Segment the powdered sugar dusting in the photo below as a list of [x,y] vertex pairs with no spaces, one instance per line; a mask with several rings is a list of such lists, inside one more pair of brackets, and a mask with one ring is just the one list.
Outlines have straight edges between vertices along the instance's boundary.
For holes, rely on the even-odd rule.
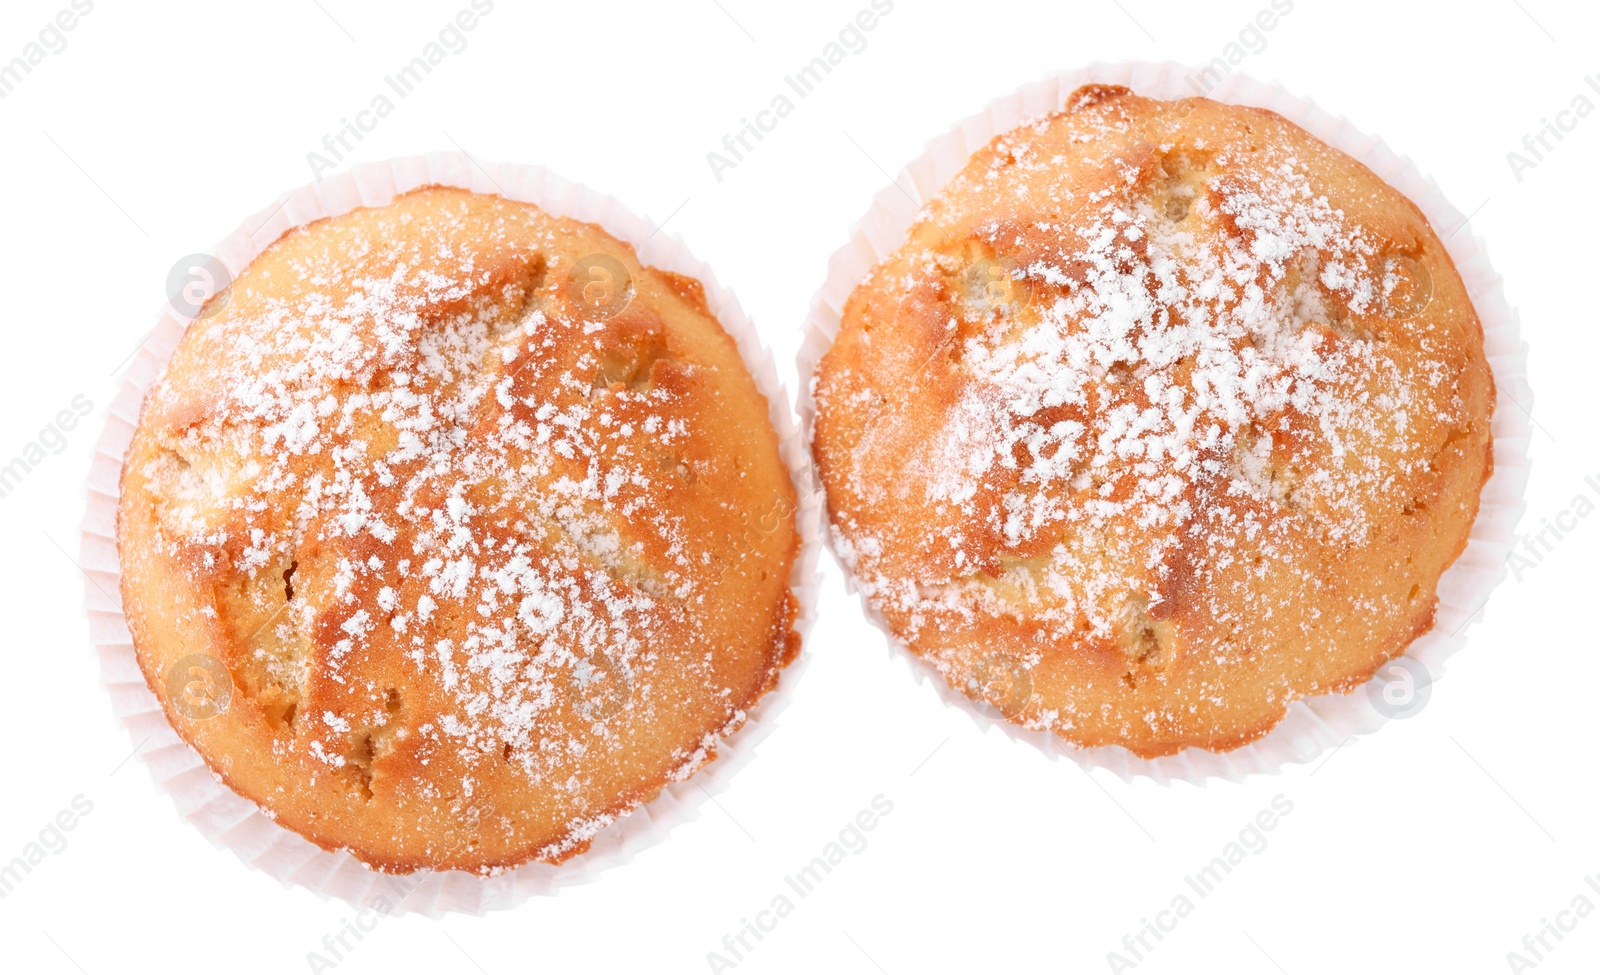
[[[1404,301],[1421,244],[1341,210],[1315,182],[1330,150],[1241,125],[1218,141],[1181,131],[1192,108],[1176,102],[1142,116],[1111,89],[1089,89],[1069,101],[1069,113],[1030,120],[986,147],[923,211],[907,245],[873,271],[847,305],[841,333],[815,378],[819,459],[830,494],[837,548],[868,595],[906,639],[960,686],[967,684],[984,620],[1010,620],[1031,647],[981,640],[1024,676],[1049,659],[1099,660],[1130,689],[1167,680],[1180,660],[1226,673],[1264,645],[1306,640],[1330,577],[1318,560],[1362,548],[1392,530],[1397,509],[1439,474],[1438,457],[1475,427],[1474,404],[1458,392],[1450,335]],[[1036,699],[1012,718],[1035,727],[1074,728],[1076,705]],[[1377,592],[1354,600],[1352,617],[1384,621],[1415,610]],[[1151,710],[1128,721],[1169,734],[1184,716]],[[1278,590],[1282,606],[1262,602],[1263,585]],[[1372,639],[1385,639],[1392,623],[1372,622]],[[1200,693],[1220,703],[1229,696],[1202,683]],[[900,529],[906,504],[916,527]],[[1279,699],[1312,689],[1282,687]]]
[[[452,806],[470,820],[503,814],[474,798],[512,771],[572,811],[565,833],[533,855],[560,860],[641,796],[609,794],[582,770],[596,760],[607,777],[630,738],[676,722],[727,727],[750,699],[749,677],[727,677],[723,636],[705,625],[731,578],[725,542],[685,500],[691,492],[719,491],[722,523],[794,510],[781,499],[753,499],[741,459],[707,443],[735,424],[715,370],[675,354],[669,328],[645,302],[585,306],[586,291],[568,283],[569,252],[586,233],[532,211],[469,214],[468,194],[454,194],[432,215],[407,206],[371,213],[361,241],[290,234],[285,260],[239,277],[228,310],[192,334],[147,404],[146,423],[171,432],[138,472],[151,485],[169,554],[219,579],[245,692],[279,731],[272,746],[285,755],[309,755],[370,800],[379,761],[388,756],[390,798]],[[746,608],[752,630],[780,645],[736,650],[775,662],[785,658],[787,600],[780,599],[769,624],[759,605]],[[660,782],[687,774],[711,753],[699,730],[661,756]],[[762,537],[747,570],[785,580],[792,547]],[[427,770],[444,758],[466,773],[443,781]],[[690,696],[674,685],[687,679],[703,689]]]

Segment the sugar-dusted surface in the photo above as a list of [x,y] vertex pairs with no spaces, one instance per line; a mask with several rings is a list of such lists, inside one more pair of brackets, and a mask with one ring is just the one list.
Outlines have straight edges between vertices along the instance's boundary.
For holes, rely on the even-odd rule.
[[1297,697],[1358,685],[1432,623],[1437,580],[1464,546],[1488,469],[1493,389],[1476,315],[1446,251],[1415,206],[1362,167],[1273,115],[1201,101],[1156,104],[1115,89],[1089,88],[1071,95],[1065,113],[1025,123],[980,151],[924,211],[908,240],[853,293],[816,384],[816,450],[842,554],[887,622],[956,686],[1013,719],[1084,745],[1122,744],[1143,755],[1237,746],[1266,732]]
[[[582,849],[604,824],[705,762],[794,653],[795,499],[761,395],[693,280],[639,266],[630,248],[594,228],[496,198],[435,189],[291,232],[238,278],[224,308],[191,328],[150,397],[125,470],[122,517],[123,597],[147,677],[177,726],[231,784],[311,839],[389,868],[499,869],[532,857],[556,861]],[[225,712],[196,716],[167,684],[170,667],[193,652],[221,658],[235,685]],[[602,273],[577,273],[598,257]]]

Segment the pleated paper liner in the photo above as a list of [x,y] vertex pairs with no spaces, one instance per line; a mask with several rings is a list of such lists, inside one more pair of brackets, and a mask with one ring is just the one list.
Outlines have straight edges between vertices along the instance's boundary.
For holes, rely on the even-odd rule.
[[[761,698],[743,725],[717,743],[716,758],[596,834],[589,850],[559,865],[528,863],[489,878],[461,871],[427,871],[394,876],[371,870],[347,852],[328,852],[275,822],[270,815],[223,784],[171,727],[139,669],[119,600],[120,571],[114,535],[120,473],[144,397],[181,338],[188,321],[168,307],[126,371],[95,450],[81,539],[81,561],[90,578],[85,588],[92,637],[113,706],[157,784],[204,837],[280,881],[361,907],[438,916],[449,912],[484,913],[590,881],[665,837],[674,827],[695,817],[702,803],[724,787],[753,754],[793,694],[808,657],[804,653],[781,674],[776,687]],[[533,166],[481,164],[462,153],[438,153],[365,165],[286,194],[219,244],[212,256],[234,276],[289,229],[361,207],[384,205],[403,192],[425,185],[449,185],[536,204],[550,213],[596,224],[634,246],[642,264],[688,275],[703,283],[709,308],[730,335],[764,396],[800,501],[795,522],[803,543],[790,580],[800,606],[797,628],[804,639],[814,623],[821,530],[820,497],[812,488],[809,457],[773,359],[735,298],[678,239],[628,211],[617,200]]]
[[1108,768],[1121,777],[1204,783],[1213,778],[1239,781],[1251,774],[1276,772],[1288,764],[1313,762],[1355,737],[1376,731],[1393,714],[1412,714],[1428,699],[1448,657],[1463,645],[1468,628],[1504,575],[1528,477],[1532,395],[1526,379],[1526,346],[1520,339],[1518,317],[1504,297],[1501,281],[1463,215],[1411,161],[1307,99],[1235,71],[1207,90],[1199,71],[1174,63],[1127,62],[1078,68],[1020,88],[938,136],[880,193],[829,262],[826,279],[813,300],[798,361],[799,409],[808,444],[816,413],[809,386],[817,365],[838,332],[844,303],[868,271],[903,244],[920,210],[985,144],[1026,120],[1061,109],[1070,93],[1086,83],[1121,84],[1148,98],[1177,99],[1202,94],[1217,101],[1271,109],[1364,164],[1417,204],[1444,242],[1479,314],[1498,396],[1492,423],[1494,472],[1485,486],[1466,550],[1439,580],[1436,625],[1364,686],[1351,693],[1302,698],[1292,704],[1282,722],[1261,739],[1233,751],[1213,752],[1193,747],[1171,756],[1146,760],[1119,746],[1079,748],[1048,732],[1027,730],[949,686],[934,668],[909,651],[874,609],[847,568],[845,578],[871,620],[884,634],[892,656],[948,704],[966,711],[982,728],[995,729],[1055,756],[1066,756],[1089,768]]

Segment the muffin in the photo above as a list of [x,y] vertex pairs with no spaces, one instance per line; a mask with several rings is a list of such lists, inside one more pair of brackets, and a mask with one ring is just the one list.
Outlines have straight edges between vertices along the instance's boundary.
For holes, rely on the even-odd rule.
[[189,327],[145,402],[122,472],[117,532],[123,606],[144,676],[177,731],[230,787],[309,840],[390,872],[445,868],[491,873],[533,859],[556,863],[584,850],[599,829],[707,762],[799,650],[789,572],[798,552],[794,492],[763,397],[694,279],[640,265],[632,248],[598,228],[496,196],[432,186],[289,231],[258,256]]
[[1445,248],[1418,208],[1359,163],[1272,112],[1197,99],[1153,101],[1120,86],[1086,85],[1060,108],[992,139],[921,211],[904,244],[874,267],[847,299],[837,335],[813,376],[812,447],[840,557],[886,627],[957,689],[1011,721],[1084,747],[1119,745],[1147,759],[1194,747],[1226,752],[1267,734],[1297,698],[1355,689],[1434,624],[1439,578],[1464,549],[1492,463],[1490,422],[1496,400],[1480,322]]

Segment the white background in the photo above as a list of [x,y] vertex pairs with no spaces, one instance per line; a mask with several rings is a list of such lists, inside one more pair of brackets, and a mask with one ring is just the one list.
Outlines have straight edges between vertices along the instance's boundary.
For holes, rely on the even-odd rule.
[[[1595,822],[1596,561],[1600,516],[1589,515],[1534,569],[1504,583],[1422,711],[1309,766],[1235,785],[1129,783],[1045,757],[973,722],[906,677],[826,562],[827,592],[796,697],[755,759],[699,818],[598,882],[486,917],[386,919],[332,970],[343,972],[708,972],[711,953],[878,794],[894,807],[854,854],[739,964],[737,972],[1110,971],[1107,958],[1279,794],[1294,810],[1209,898],[1136,967],[1143,973],[1504,972],[1523,937],[1570,905],[1600,868]],[[312,175],[306,156],[435,36],[467,0],[389,4],[304,0],[245,5],[100,2],[1,104],[0,258],[9,324],[0,392],[0,464],[19,454],[80,393],[96,412],[0,503],[8,650],[1,724],[0,862],[11,859],[80,794],[94,809],[0,904],[0,966],[14,972],[298,972],[352,911],[269,879],[208,844],[155,788],[99,685],[73,559],[89,457],[121,362],[155,320],[169,269]],[[875,192],[936,133],[1028,80],[1098,59],[1210,61],[1265,4],[1261,2],[898,2],[851,57],[738,167],[715,180],[705,156],[857,15],[867,0],[496,3],[454,54],[358,146],[353,161],[461,146],[479,158],[544,164],[668,225],[734,289],[785,364],[827,260]],[[1485,237],[1531,345],[1536,430],[1525,532],[1600,492],[1594,420],[1596,165],[1600,117],[1584,118],[1546,160],[1516,179],[1505,156],[1588,87],[1600,17],[1591,5],[1531,0],[1453,4],[1301,0],[1239,69],[1287,84],[1417,160]],[[9,0],[0,11],[0,62],[19,54],[66,0]],[[1579,921],[1537,972],[1593,972],[1600,963],[1600,911]]]

